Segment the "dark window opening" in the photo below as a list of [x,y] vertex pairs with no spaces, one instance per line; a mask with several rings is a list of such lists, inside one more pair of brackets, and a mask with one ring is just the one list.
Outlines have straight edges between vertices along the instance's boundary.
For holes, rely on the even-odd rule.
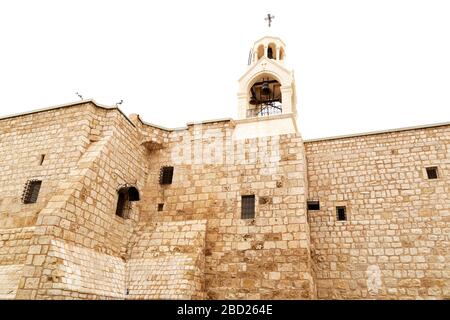
[[26,204],[36,203],[39,193],[41,187],[42,181],[38,180],[30,180],[26,183],[22,197],[22,201],[25,205]]
[[337,220],[339,221],[343,221],[347,220],[346,209],[346,207],[344,206],[340,206],[336,207],[337,216]]
[[116,215],[123,218],[127,218],[126,216],[128,212],[129,207],[128,209],[129,202],[127,198],[127,193],[125,192],[119,192],[117,205],[116,210]]
[[158,206],[158,211],[160,211],[158,212],[163,211],[164,207],[164,203],[159,203]]
[[128,186],[126,185],[119,188],[117,192],[118,192],[118,199],[116,209],[116,215],[122,218],[126,219],[130,218],[132,206],[131,202],[138,201],[140,200],[139,191],[133,186]]
[[39,162],[39,165],[43,165],[43,163],[45,159],[45,154],[41,154]]
[[273,50],[270,46],[268,49],[268,58],[270,59],[274,59],[273,52]]
[[320,210],[320,205],[319,201],[308,201],[307,204],[307,209],[310,210]]
[[245,195],[247,196],[242,196],[241,216],[242,219],[253,219],[255,216],[255,195]]
[[438,168],[436,167],[430,167],[426,168],[426,170],[428,179],[437,179],[438,177]]
[[170,166],[164,166],[166,167],[162,167],[160,173],[160,184],[164,185],[167,184],[172,184],[173,175],[174,167]]

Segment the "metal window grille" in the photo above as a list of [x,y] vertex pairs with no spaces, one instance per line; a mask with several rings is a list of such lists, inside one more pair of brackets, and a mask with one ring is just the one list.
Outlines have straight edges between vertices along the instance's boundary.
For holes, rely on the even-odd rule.
[[247,196],[242,196],[241,216],[242,219],[253,219],[255,216],[255,196],[253,195],[245,195]]
[[164,166],[166,167],[162,167],[160,173],[160,184],[164,185],[167,184],[172,184],[173,175],[174,167],[170,166]]
[[22,196],[22,201],[25,205],[26,204],[36,203],[38,197],[42,182],[41,180],[30,180],[26,183]]

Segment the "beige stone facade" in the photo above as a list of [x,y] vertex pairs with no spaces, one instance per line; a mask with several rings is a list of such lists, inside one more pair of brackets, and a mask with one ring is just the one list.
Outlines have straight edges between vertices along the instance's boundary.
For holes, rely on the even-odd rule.
[[[450,225],[450,124],[310,141],[303,141],[296,128],[295,87],[293,75],[285,69],[283,41],[269,36],[254,43],[257,50],[253,55],[238,97],[239,120],[224,119],[188,124],[186,128],[168,129],[146,123],[136,115],[126,116],[116,107],[106,107],[89,100],[0,119],[0,299],[450,299],[449,237]],[[259,117],[246,116],[245,108],[256,109],[246,103],[250,90],[246,83],[255,87],[255,79],[266,81],[268,74],[281,81],[280,93],[289,100],[278,99],[282,114]],[[24,201],[27,180],[42,181],[35,203]],[[121,192],[130,188],[138,192],[137,201],[125,201],[124,214],[117,214],[121,201]],[[243,196],[254,196],[254,217],[243,218]],[[173,167],[172,183],[161,184],[161,167]],[[429,179],[426,168],[437,168],[437,179]],[[263,54],[272,45],[276,54],[270,60]],[[338,220],[337,207],[345,207],[345,220]],[[307,208],[310,201],[318,202],[319,208]]]

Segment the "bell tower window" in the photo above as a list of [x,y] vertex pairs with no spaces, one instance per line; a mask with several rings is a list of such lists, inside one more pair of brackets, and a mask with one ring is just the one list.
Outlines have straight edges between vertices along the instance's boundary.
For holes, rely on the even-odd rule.
[[276,59],[276,46],[272,43],[268,46],[267,53],[267,57],[270,59]]
[[280,49],[280,55],[279,60],[284,60],[285,54],[284,49],[282,46]]
[[247,111],[247,118],[265,116],[276,115],[282,113],[282,105],[281,84],[277,80],[272,77],[268,76],[264,76],[258,79],[257,79],[250,89],[249,95],[250,97],[249,103],[250,107]]
[[258,48],[257,52],[257,56],[258,60],[261,59],[264,55],[264,46],[262,45],[261,44]]
[[270,46],[268,49],[268,58],[270,59],[274,59],[273,50]]

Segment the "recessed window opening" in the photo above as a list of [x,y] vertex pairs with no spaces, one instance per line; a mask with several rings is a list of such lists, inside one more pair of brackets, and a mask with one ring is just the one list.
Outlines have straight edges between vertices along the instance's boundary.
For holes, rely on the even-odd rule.
[[337,219],[339,221],[343,221],[347,220],[346,207],[344,206],[338,206],[336,207]]
[[270,47],[268,49],[268,58],[270,59],[274,59],[273,49]]
[[272,43],[268,45],[267,52],[267,57],[270,59],[276,59],[276,48],[275,44]]
[[262,45],[260,45],[257,50],[257,56],[258,60],[262,58],[264,55],[264,46]]
[[253,219],[255,216],[255,195],[246,195],[241,197],[241,218],[244,219]]
[[164,203],[159,203],[157,209],[160,213],[161,210],[162,212],[164,208]]
[[119,188],[117,192],[118,192],[118,197],[116,209],[116,215],[122,218],[126,219],[130,218],[132,206],[132,202],[140,200],[139,192],[136,187],[126,185]]
[[310,210],[320,210],[320,204],[318,200],[312,200],[307,202],[307,209]]
[[428,179],[437,179],[438,177],[438,168],[436,167],[427,167],[426,170]]
[[280,50],[280,60],[283,60],[285,56],[285,55],[283,47],[281,47]]
[[160,178],[159,180],[162,185],[172,184],[173,177],[174,167],[170,166],[165,166],[161,168],[160,173]]
[[22,196],[22,202],[25,204],[29,204],[36,203],[38,197],[42,182],[41,180],[30,180],[26,183]]

